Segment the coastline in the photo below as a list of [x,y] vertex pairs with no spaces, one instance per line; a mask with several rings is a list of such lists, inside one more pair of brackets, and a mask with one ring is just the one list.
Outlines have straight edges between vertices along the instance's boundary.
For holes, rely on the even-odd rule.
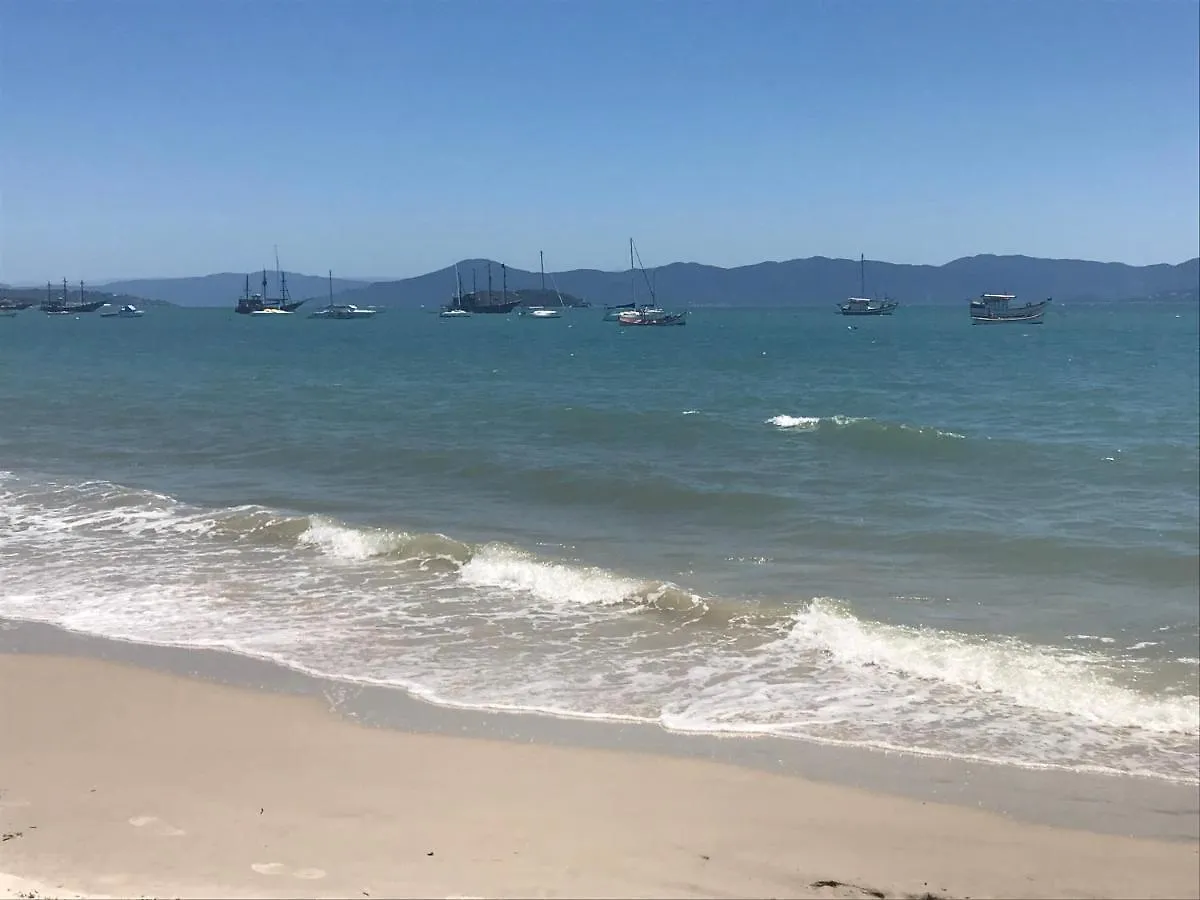
[[[1198,896],[1195,788],[1104,777],[1112,796],[1089,793],[1062,773],[976,771],[968,780],[945,762],[799,746],[781,757],[772,741],[669,735],[656,747],[643,728],[442,709],[390,690],[331,683],[225,653],[121,644],[21,623],[0,629],[0,708],[15,740],[0,741],[0,824],[13,837],[0,845],[0,870],[41,884],[22,888],[0,878],[0,892],[129,896],[868,896],[1134,896]],[[1104,830],[1175,838],[1150,840],[1031,823],[1022,797],[1039,791],[1049,819],[1091,816]],[[831,778],[825,755],[855,758]],[[1051,782],[1079,808],[1046,797]],[[886,782],[907,783],[906,797],[886,789]],[[1172,797],[1176,808],[1138,809]],[[926,767],[941,774],[914,781],[911,774]]]

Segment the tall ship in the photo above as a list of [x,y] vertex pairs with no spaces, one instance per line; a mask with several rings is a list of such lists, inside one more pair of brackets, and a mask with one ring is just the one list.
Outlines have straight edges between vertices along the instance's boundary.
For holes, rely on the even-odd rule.
[[[839,313],[846,316],[875,316],[892,315],[895,309],[899,306],[898,302],[889,299],[885,296],[882,301],[861,296],[848,298],[844,303],[838,304]],[[860,254],[860,294],[865,296],[865,256]]]
[[56,299],[52,299],[52,289],[51,284],[47,282],[47,297],[41,306],[42,311],[49,315],[69,315],[94,312],[107,304],[107,300],[85,301],[84,282],[80,281],[80,300],[76,303],[70,302],[66,279],[63,279],[62,294]]
[[243,295],[238,301],[235,310],[238,314],[277,313],[292,313],[302,305],[306,300],[292,301],[288,292],[286,277],[286,273],[280,269],[278,255],[276,251],[276,270],[280,288],[280,297],[271,299],[267,295],[267,270],[262,270],[261,293],[251,293],[250,288],[249,275],[247,275]]
[[1028,302],[1019,307],[1012,305],[1016,298],[1015,294],[990,294],[984,293],[977,299],[970,301],[970,316],[973,324],[994,324],[1015,323],[1042,324],[1046,308],[1052,303],[1052,297],[1040,302]]
[[442,309],[442,313],[450,313],[449,317],[463,313],[507,314],[521,304],[521,297],[517,295],[510,299],[507,289],[507,266],[501,263],[502,281],[502,290],[498,298],[492,287],[492,271],[490,261],[487,267],[487,288],[486,295],[477,290],[474,285],[474,274],[472,292],[463,293],[460,283],[450,303]]

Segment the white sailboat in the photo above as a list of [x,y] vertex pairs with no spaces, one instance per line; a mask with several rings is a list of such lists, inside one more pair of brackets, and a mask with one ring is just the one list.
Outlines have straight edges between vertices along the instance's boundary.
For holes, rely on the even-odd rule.
[[[559,302],[559,307],[532,306],[528,307],[518,307],[518,315],[536,319],[552,319],[561,317],[561,309],[566,306],[555,284],[555,293]],[[539,258],[541,278],[541,286],[543,293],[545,290],[545,280],[544,257],[543,252],[539,250]]]
[[463,305],[463,294],[461,277],[457,262],[455,265],[456,292],[452,298],[451,303],[442,308],[438,314],[440,318],[451,319],[463,319],[471,317],[472,313]]
[[377,311],[374,307],[359,307],[353,304],[334,304],[333,298],[332,273],[330,269],[328,276],[329,282],[329,297],[327,306],[310,314],[308,318],[321,319],[364,319],[373,317]]
[[[631,306],[618,312],[616,318],[618,324],[624,326],[685,326],[687,313],[669,313],[658,305],[653,284],[646,275],[644,268],[639,265],[640,259],[635,262],[636,252],[633,239],[630,238],[630,249],[632,301]],[[650,294],[650,303],[638,305],[636,284],[639,270]]]

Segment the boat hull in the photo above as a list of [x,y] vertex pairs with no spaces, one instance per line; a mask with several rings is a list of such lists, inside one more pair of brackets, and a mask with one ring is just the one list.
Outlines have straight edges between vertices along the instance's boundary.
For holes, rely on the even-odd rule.
[[989,316],[980,316],[972,314],[971,318],[972,324],[1017,324],[1021,323],[1032,324],[1043,324],[1044,312],[1046,311],[1042,310],[1036,313],[1023,315]]
[[857,310],[853,309],[839,308],[840,314],[846,316],[889,316],[893,314],[896,308],[894,305],[889,307]]
[[680,314],[668,314],[651,317],[643,317],[625,316],[618,319],[618,324],[624,327],[662,327],[683,326],[687,324],[685,312]]

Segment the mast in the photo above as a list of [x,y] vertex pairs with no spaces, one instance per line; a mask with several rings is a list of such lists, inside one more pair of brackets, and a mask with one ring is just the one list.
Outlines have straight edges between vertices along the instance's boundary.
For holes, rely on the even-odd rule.
[[487,264],[488,288],[488,298],[487,302],[490,306],[492,302],[492,285],[491,262],[490,259]]
[[287,302],[286,275],[280,268],[277,245],[274,248],[277,276],[280,288],[280,296],[279,298],[281,307]]
[[865,255],[860,253],[860,296],[866,299],[865,284]]
[[502,273],[502,303],[507,303],[507,292],[506,269],[506,264],[501,263]]
[[472,272],[472,290],[473,300],[477,299],[477,270],[473,265]]
[[84,282],[82,279],[80,282],[80,298],[79,302],[82,306],[85,300],[84,295]]
[[539,250],[539,262],[541,277],[541,290],[545,292],[545,281],[544,258],[543,251]]
[[328,279],[329,277],[329,305],[332,309],[333,303],[332,270],[329,270]]
[[634,261],[634,242],[631,236],[629,241],[630,249],[631,284],[631,299],[635,306],[637,301],[636,282],[636,269]]

